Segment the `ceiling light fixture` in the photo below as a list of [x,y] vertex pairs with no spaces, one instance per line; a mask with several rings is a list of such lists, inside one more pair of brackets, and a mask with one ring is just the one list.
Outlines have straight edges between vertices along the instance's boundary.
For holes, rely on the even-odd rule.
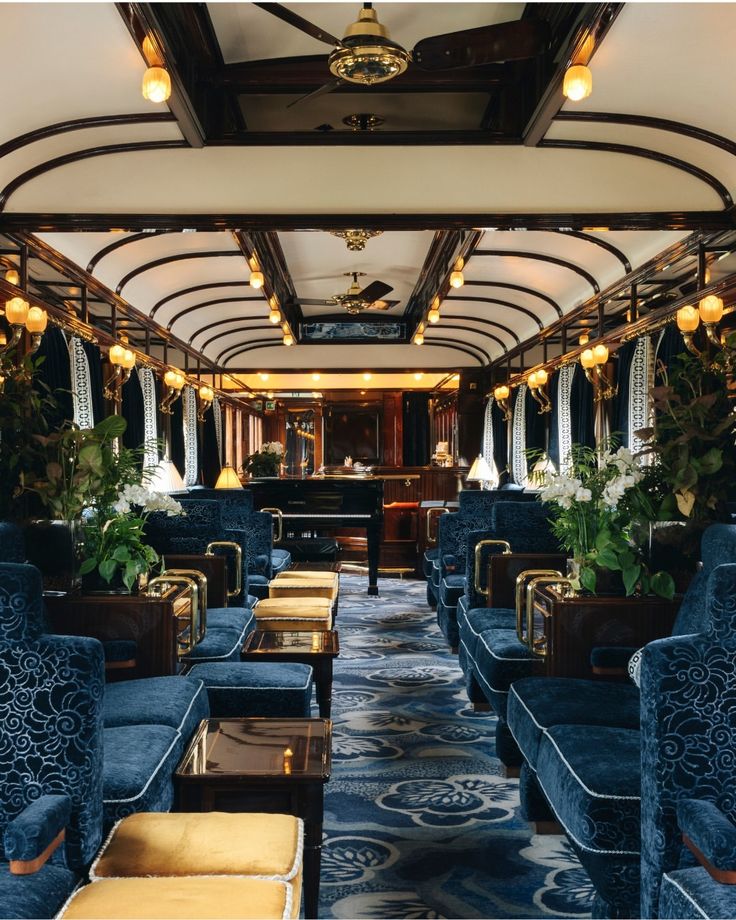
[[322,375],[318,372],[313,372],[311,377],[312,381],[316,382],[320,381]]
[[249,277],[249,285],[253,288],[257,290],[262,288],[264,284],[264,277],[263,273],[259,270],[252,270]]
[[10,269],[5,272],[4,278],[7,282],[15,286],[19,286],[20,282],[20,277],[18,271],[14,269]]
[[347,27],[341,43],[329,56],[329,68],[334,76],[352,83],[371,85],[389,80],[406,71],[410,58],[409,53],[390,38],[387,28],[378,22],[376,11],[365,7],[360,10],[358,20]]
[[451,287],[456,289],[461,288],[464,284],[464,276],[462,270],[464,266],[464,261],[461,257],[455,264],[454,269],[450,275],[449,282]]
[[367,382],[372,380],[372,373],[367,371],[363,373],[363,380]]
[[336,231],[330,231],[331,235],[343,239],[346,243],[348,250],[354,252],[363,251],[368,240],[376,237],[382,234],[383,230],[351,229]]
[[270,322],[275,325],[279,324],[282,320],[282,315],[279,309],[271,309],[268,316]]
[[510,395],[510,387],[505,384],[500,384],[495,387],[493,391],[493,398],[495,399],[502,411],[504,420],[507,421],[511,420],[512,414],[511,409],[508,403]]
[[283,336],[283,344],[286,346],[291,346],[294,344],[294,340],[293,335],[289,332],[285,332]]
[[414,336],[413,343],[418,346],[424,345],[424,336],[423,332],[417,331]]
[[587,345],[589,341],[589,333],[585,332],[579,336],[578,341],[580,346]]
[[141,90],[144,98],[149,101],[158,104],[166,102],[171,97],[171,80],[166,68],[159,66],[153,66],[146,69],[143,77]]
[[424,376],[424,372],[419,371],[414,373],[414,378],[416,381],[420,381],[423,377]]
[[580,64],[574,64],[566,70],[563,81],[563,93],[565,97],[571,101],[576,102],[580,101],[590,96],[592,92],[592,73],[586,65]]

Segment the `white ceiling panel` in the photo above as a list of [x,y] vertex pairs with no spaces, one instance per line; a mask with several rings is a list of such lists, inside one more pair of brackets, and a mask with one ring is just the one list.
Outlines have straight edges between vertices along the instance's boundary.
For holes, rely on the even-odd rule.
[[257,370],[261,368],[278,369],[310,370],[314,368],[325,370],[347,367],[366,370],[401,367],[430,369],[434,367],[449,368],[479,366],[479,361],[457,350],[443,346],[419,346],[399,344],[389,346],[383,345],[343,345],[339,346],[301,345],[289,348],[282,346],[258,348],[230,361],[230,367],[247,367]]

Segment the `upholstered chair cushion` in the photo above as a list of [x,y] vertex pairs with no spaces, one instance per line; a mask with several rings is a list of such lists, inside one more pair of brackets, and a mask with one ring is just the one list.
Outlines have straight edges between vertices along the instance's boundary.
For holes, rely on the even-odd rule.
[[225,607],[221,608],[208,608],[207,613],[207,627],[219,629],[224,628],[235,629],[241,631],[245,630],[245,636],[255,628],[255,616],[252,609],[243,607]]
[[713,802],[697,799],[686,799],[678,801],[677,810],[678,822],[682,832],[711,866],[717,870],[736,874],[736,826]]
[[311,708],[312,688],[312,669],[307,665],[292,663],[245,662],[215,663],[197,665],[191,669],[190,676],[202,681],[206,687],[209,700],[210,715],[215,718],[235,718],[248,716],[269,717],[309,717]]
[[507,700],[510,686],[513,681],[543,672],[544,662],[532,655],[528,647],[518,639],[515,629],[492,628],[481,633],[477,641],[475,660],[475,672],[479,683],[498,716],[506,720]]
[[58,920],[150,920],[180,920],[184,916],[190,920],[256,920],[286,920],[299,917],[299,898],[292,883],[255,878],[235,876],[231,877],[143,878],[107,879],[81,887],[67,903]]
[[298,568],[281,573],[274,579],[280,582],[294,580],[315,580],[319,582],[325,581],[336,584],[340,581],[338,573],[324,570],[310,570]]
[[474,662],[477,649],[478,638],[482,632],[491,629],[515,629],[516,623],[516,614],[514,608],[497,608],[479,607],[467,609],[467,601],[462,597],[458,602],[457,612],[460,642],[465,645],[466,651]]
[[183,663],[191,663],[211,661],[239,661],[240,653],[246,637],[252,629],[252,623],[248,623],[246,627],[241,630],[228,627],[208,627],[204,638],[188,653],[180,658]]
[[204,812],[199,813],[135,814],[121,821],[107,840],[90,870],[91,880],[114,877],[220,875],[262,876],[290,882],[300,875],[302,867],[303,823],[298,817],[280,814]]
[[314,578],[304,579],[283,579],[277,578],[270,583],[269,590],[269,598],[323,598],[333,601],[337,598],[338,590],[337,577],[326,579],[318,579]]
[[720,884],[713,879],[704,868],[698,867],[672,871],[665,874],[662,880],[658,915],[661,920],[703,920],[703,918],[728,918],[736,916],[736,886]]
[[79,881],[79,876],[74,872],[61,865],[54,863],[47,863],[38,871],[30,875],[11,875],[8,863],[0,863],[0,903],[3,918],[26,918],[30,920],[55,917],[70,895]]
[[611,916],[637,916],[640,846],[641,760],[639,731],[587,725],[564,725],[551,728],[542,735],[537,766],[538,781],[557,818],[563,826],[600,897],[621,911]]
[[639,729],[639,694],[637,688],[629,684],[569,678],[526,678],[513,682],[508,699],[507,719],[514,738],[530,766],[536,770],[540,742],[544,731],[556,725],[576,725],[605,726],[635,730]]
[[271,553],[272,573],[275,575],[288,570],[291,565],[292,560],[291,553],[287,550],[280,548],[273,548]]
[[431,578],[432,568],[433,562],[437,560],[439,549],[438,547],[433,547],[425,551],[423,555],[422,566],[422,570],[425,578],[427,579]]
[[23,641],[37,638],[45,631],[45,621],[42,594],[43,589],[41,573],[36,567],[23,564],[6,562],[0,564],[0,641],[5,640]]
[[[0,642],[0,710],[2,714],[2,750],[0,756],[0,834],[4,834],[7,825],[40,795],[67,795],[71,801],[71,816],[67,826],[66,851],[68,865],[73,869],[80,868],[91,860],[102,839],[102,702],[104,690],[104,662],[101,644],[92,638],[45,636],[30,642]],[[38,573],[26,566],[30,573],[33,581]]]
[[109,829],[119,818],[141,811],[167,811],[173,807],[173,789],[172,776],[183,751],[184,739],[177,730],[167,725],[157,724],[139,724],[118,726],[104,729],[103,797],[105,830]]
[[106,686],[104,700],[104,726],[108,728],[130,725],[158,724],[168,726],[181,734],[186,742],[202,719],[207,718],[209,714],[206,691],[201,681],[189,677],[175,676],[165,676],[116,682]]

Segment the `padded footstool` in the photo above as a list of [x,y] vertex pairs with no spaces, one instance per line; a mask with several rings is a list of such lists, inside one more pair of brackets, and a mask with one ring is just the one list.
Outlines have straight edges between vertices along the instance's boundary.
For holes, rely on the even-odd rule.
[[338,598],[338,577],[327,572],[327,577],[299,577],[301,578],[278,576],[272,580],[269,586],[269,598],[323,598],[333,602]]
[[194,920],[285,920],[299,917],[299,900],[291,883],[249,877],[221,876],[205,878],[184,877],[105,879],[79,888],[58,915],[58,920],[99,920],[179,920],[184,917]]
[[207,691],[211,716],[215,718],[234,718],[250,716],[277,717],[309,717],[312,694],[312,667],[302,664],[251,662],[237,662],[200,664],[193,667],[187,676],[202,681]]
[[282,597],[280,598],[267,598],[260,601],[255,609],[257,628],[263,630],[290,631],[313,631],[328,630],[332,628],[332,601],[317,597],[306,598]]

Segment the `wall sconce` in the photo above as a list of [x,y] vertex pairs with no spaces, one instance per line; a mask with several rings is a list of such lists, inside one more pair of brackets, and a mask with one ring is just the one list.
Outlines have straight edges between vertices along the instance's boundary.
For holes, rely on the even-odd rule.
[[5,316],[12,329],[12,333],[0,350],[0,354],[7,354],[18,345],[24,329],[31,333],[31,340],[30,353],[34,353],[39,348],[43,334],[47,328],[48,320],[47,312],[38,306],[31,307],[24,298],[17,296],[5,302]]
[[544,389],[548,379],[548,372],[543,368],[540,369],[530,374],[527,382],[532,396],[540,407],[537,414],[542,414],[551,411],[552,405],[550,400]]
[[7,282],[17,287],[20,285],[20,277],[18,271],[14,269],[10,269],[5,272],[4,278]]
[[503,413],[503,419],[507,422],[511,420],[512,416],[512,412],[508,402],[510,394],[510,389],[508,385],[499,385],[494,388],[493,393],[494,398],[501,408]]
[[609,383],[602,369],[609,359],[609,349],[601,342],[592,348],[585,349],[580,356],[580,363],[584,370],[587,379],[594,387],[594,398],[595,402],[609,399],[615,396],[618,388]]
[[214,399],[214,391],[211,387],[204,385],[199,388],[199,403],[200,403],[197,416],[200,421],[204,421],[206,413],[211,406]]
[[129,379],[136,362],[136,353],[121,344],[117,343],[109,348],[108,358],[113,368],[113,372],[104,385],[104,398],[111,400],[115,399],[122,387]]
[[592,73],[586,65],[580,64],[576,64],[567,68],[563,81],[563,93],[565,97],[571,101],[576,102],[580,101],[590,96],[592,92]]
[[702,321],[706,336],[707,343],[717,349],[732,354],[735,349],[728,345],[724,334],[719,334],[717,327],[723,316],[724,310],[723,300],[715,295],[708,295],[701,299],[697,309],[692,306],[684,306],[677,311],[676,318],[678,329],[682,332],[684,341],[687,348],[694,356],[703,357],[703,351],[694,343],[694,334]]
[[167,391],[159,405],[160,411],[165,414],[172,414],[171,407],[176,400],[180,395],[186,381],[185,375],[177,369],[168,369],[164,376],[164,383],[167,387]]
[[427,315],[427,319],[429,323],[434,324],[438,323],[440,320],[440,301],[439,297],[435,297],[431,305]]

